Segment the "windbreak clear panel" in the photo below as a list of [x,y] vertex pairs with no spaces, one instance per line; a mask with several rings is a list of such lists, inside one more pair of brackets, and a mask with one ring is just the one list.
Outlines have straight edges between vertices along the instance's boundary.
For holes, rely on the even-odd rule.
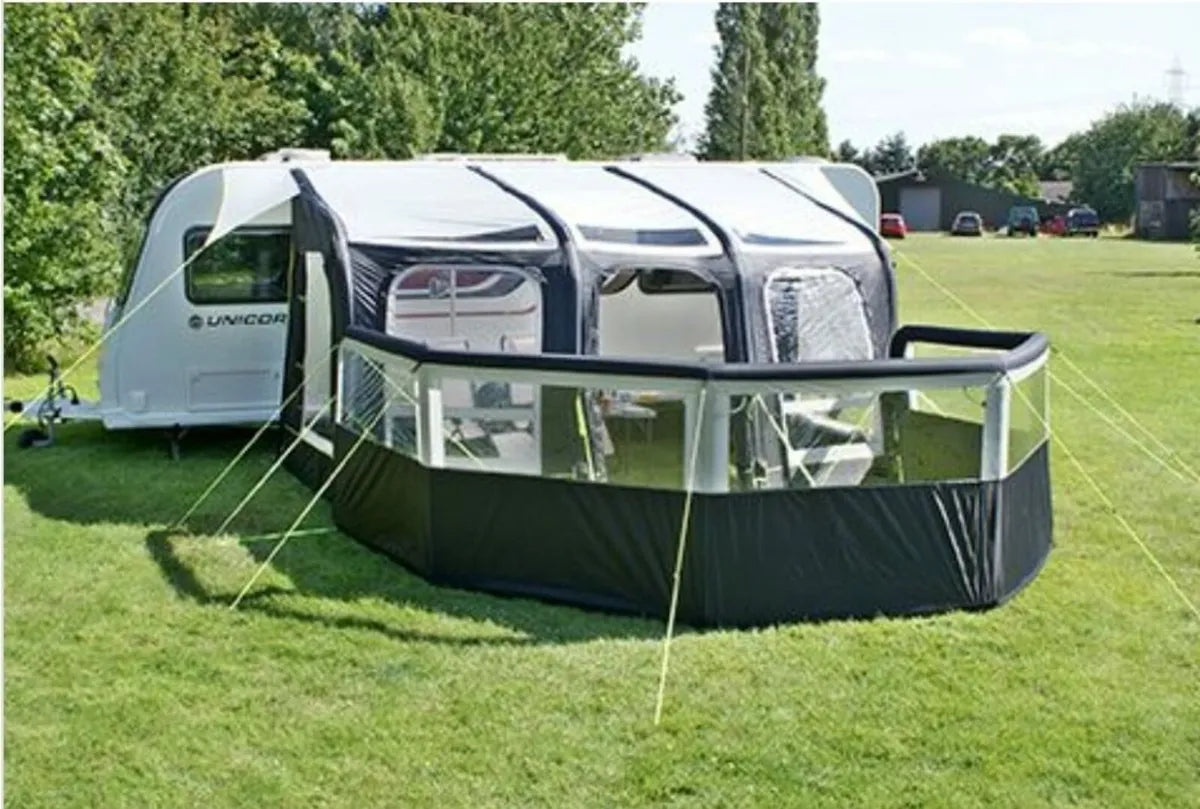
[[1049,438],[1046,417],[1047,392],[1046,368],[1044,365],[1029,376],[1014,384],[1010,400],[1010,413],[1008,443],[1008,472],[1014,471],[1036,449]]
[[341,426],[358,435],[367,434],[368,438],[409,457],[418,457],[417,428],[418,399],[417,380],[413,374],[414,364],[402,358],[363,352],[348,343],[342,352]]
[[442,443],[447,468],[528,475],[589,482],[676,489],[683,487],[685,405],[683,398],[648,389],[620,391],[586,386],[573,387],[504,381],[489,373],[458,369],[438,374],[442,397]]
[[[931,376],[911,388],[882,387],[868,380],[770,381],[709,385],[701,402],[702,383],[670,378],[632,378],[600,373],[426,365],[349,344],[344,350],[342,425],[432,467],[543,477],[585,483],[713,492],[759,489],[799,489],[977,480],[982,472],[986,384],[958,384],[951,376]],[[1015,468],[1044,438],[1044,374],[1038,371],[1014,387],[1010,434],[1009,469]]]
[[[822,393],[782,383],[765,392],[760,388],[732,394],[730,436],[731,488],[813,488],[897,484],[942,480],[978,480],[981,468],[982,425],[930,407],[930,402],[943,392],[937,389],[873,389],[867,384]],[[984,388],[955,388],[952,395],[985,396]],[[748,442],[738,437],[746,432],[755,437]]]
[[873,357],[871,336],[866,317],[865,303],[852,278],[834,269],[787,269],[774,273],[765,286],[766,307],[770,317],[770,328],[776,360],[785,363],[827,360],[867,360]]
[[831,394],[801,392],[783,386],[769,393],[757,392],[736,398],[735,418],[740,415],[758,434],[754,463],[755,486],[761,488],[816,488],[834,486],[854,486],[872,482],[888,482],[882,466],[884,443],[879,395],[866,390]]

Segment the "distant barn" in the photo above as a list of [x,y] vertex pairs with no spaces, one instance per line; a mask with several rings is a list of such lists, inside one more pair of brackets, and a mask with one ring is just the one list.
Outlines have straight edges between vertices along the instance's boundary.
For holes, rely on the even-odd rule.
[[1139,237],[1149,239],[1186,240],[1190,234],[1191,215],[1200,210],[1200,186],[1192,178],[1200,169],[1200,162],[1157,162],[1136,165],[1134,175],[1135,199],[1135,231]]
[[958,212],[968,210],[981,214],[987,227],[998,228],[1006,224],[1009,209],[1013,206],[1035,206],[1042,218],[1058,214],[1065,214],[1069,207],[1064,201],[1028,197],[946,176],[922,172],[915,168],[906,171],[877,177],[876,183],[880,192],[881,211],[899,213],[904,217],[908,230],[923,231],[948,230]]

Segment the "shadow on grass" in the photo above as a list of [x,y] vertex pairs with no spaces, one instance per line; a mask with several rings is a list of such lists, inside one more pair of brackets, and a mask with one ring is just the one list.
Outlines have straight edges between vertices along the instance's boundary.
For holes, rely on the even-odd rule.
[[[17,488],[35,512],[47,517],[85,525],[104,523],[174,523],[203,489],[249,440],[253,432],[235,429],[191,430],[183,441],[180,460],[171,459],[166,430],[106,431],[97,423],[72,423],[56,428],[56,443],[48,448],[20,449],[15,444],[22,427],[16,426],[5,435],[5,484]],[[243,463],[239,480],[230,480],[230,488],[265,468],[278,439],[267,433]]]
[[1200,270],[1164,270],[1160,271],[1144,270],[1138,270],[1134,271],[1114,271],[1106,274],[1113,277],[1155,279],[1173,279],[1177,278],[1200,279]]
[[[537,643],[582,641],[618,634],[595,627],[587,631],[565,630],[545,618],[552,607],[532,605],[532,609],[542,611],[542,616],[514,619],[514,613],[522,611],[521,604],[505,610],[504,599],[445,590],[419,581],[413,587],[412,574],[385,561],[379,561],[397,580],[394,586],[355,591],[353,579],[339,593],[331,593],[319,587],[316,592],[295,578],[295,571],[315,562],[336,564],[337,553],[324,548],[314,552],[310,543],[293,546],[288,545],[272,562],[275,568],[292,579],[296,588],[271,586],[261,587],[243,597],[237,609],[270,617],[315,624],[327,629],[369,631],[396,641],[429,643],[450,646],[533,646]],[[403,628],[375,618],[351,615],[320,615],[280,604],[276,598],[282,595],[310,595],[341,600],[370,597],[463,618],[476,619],[487,618],[521,634],[515,635],[441,635]],[[175,554],[170,531],[153,531],[146,535],[146,550],[179,595],[200,605],[228,608],[237,593],[218,591],[204,587],[192,569]],[[261,565],[274,544],[266,540],[242,544]],[[349,544],[350,540],[338,536],[334,541]],[[645,637],[654,637],[659,635],[648,630]],[[295,565],[298,555],[305,564]],[[475,607],[466,606],[467,601],[475,601]]]
[[[291,580],[293,587],[263,586],[248,593],[237,608],[281,619],[304,621],[333,629],[371,631],[396,640],[434,643],[461,646],[558,644],[609,638],[659,638],[663,632],[660,623],[644,619],[604,615],[525,599],[503,597],[433,585],[390,560],[336,532],[316,538],[298,537],[290,541],[271,562],[271,568]],[[415,631],[367,616],[322,614],[282,605],[275,596],[313,597],[348,603],[363,599],[377,599],[396,606],[409,607],[456,618],[491,623],[517,634],[511,635],[444,635]],[[164,576],[180,596],[201,605],[228,608],[237,592],[206,587],[194,569],[176,553],[173,541],[179,534],[157,529],[146,534],[145,548]],[[279,540],[243,540],[240,544],[259,566],[263,563]]]
[[[262,587],[249,594],[238,608],[277,618],[304,621],[334,629],[369,630],[393,639],[468,646],[580,642],[602,638],[658,638],[662,624],[653,620],[607,615],[525,599],[496,596],[432,585],[398,564],[335,531],[324,536],[294,536],[270,565],[293,584],[291,588]],[[19,427],[6,434],[5,484],[17,490],[37,515],[78,525],[115,524],[147,526],[144,542],[147,554],[180,597],[205,606],[225,608],[237,594],[207,585],[202,574],[176,552],[177,533],[167,531],[253,434],[242,430],[209,430],[192,432],[185,441],[181,461],[170,459],[164,432],[105,432],[99,425],[73,424],[60,428],[57,445],[46,449],[20,450],[14,444]],[[505,628],[514,634],[476,635],[422,633],[367,616],[322,614],[284,605],[277,596],[285,595],[347,603],[374,600]],[[252,537],[285,529],[310,500],[313,492],[281,469],[237,520],[235,528],[256,566],[265,560],[278,540],[256,540]],[[277,437],[267,434],[190,522],[198,526],[216,526],[273,461]],[[320,502],[304,526],[330,525],[328,505]]]

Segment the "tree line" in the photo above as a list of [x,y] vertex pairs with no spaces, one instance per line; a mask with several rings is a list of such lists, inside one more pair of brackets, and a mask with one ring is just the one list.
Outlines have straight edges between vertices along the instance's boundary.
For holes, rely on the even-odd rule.
[[80,304],[112,292],[123,268],[134,261],[143,221],[156,193],[173,178],[208,163],[256,157],[281,145],[329,149],[336,158],[405,158],[430,151],[563,153],[572,158],[597,158],[664,149],[675,118],[671,109],[680,96],[672,84],[644,76],[623,49],[640,34],[641,9],[625,4],[510,4],[261,4],[16,5],[5,10],[4,354],[10,367],[30,368],[40,363],[40,348],[78,327]]
[[833,150],[833,159],[857,163],[877,176],[916,168],[926,173],[945,175],[1031,197],[1040,196],[1039,180],[1071,180],[1071,201],[1090,204],[1106,222],[1129,221],[1134,209],[1133,167],[1141,162],[1197,159],[1200,155],[1200,108],[1185,110],[1169,103],[1149,101],[1118,106],[1083,131],[1072,134],[1053,147],[1048,147],[1035,135],[1002,134],[991,143],[974,135],[930,141],[914,151],[901,131],[886,137],[874,146],[859,150],[845,140]]
[[[42,347],[75,332],[81,305],[114,291],[121,270],[134,262],[144,219],[157,192],[172,179],[208,163],[253,158],[284,145],[328,149],[335,158],[407,158],[423,152],[550,152],[581,160],[676,148],[671,136],[679,94],[672,83],[644,76],[626,48],[640,37],[641,7],[627,4],[188,4],[16,5],[5,10],[4,191],[4,354],[9,367],[26,370],[37,365]],[[1052,148],[1030,135],[1002,135],[992,143],[976,137],[941,139],[914,150],[901,131],[862,151],[846,140],[830,152],[821,78],[816,70],[820,12],[815,4],[720,3],[714,17],[719,36],[698,156],[705,159],[779,159],[797,155],[827,155],[884,174],[916,167],[1026,194],[1036,194],[1038,179],[1072,179],[1077,199],[1089,201],[1108,220],[1128,218],[1132,204],[1132,165],[1143,160],[1183,159],[1200,152],[1200,114],[1153,102],[1123,106]]]

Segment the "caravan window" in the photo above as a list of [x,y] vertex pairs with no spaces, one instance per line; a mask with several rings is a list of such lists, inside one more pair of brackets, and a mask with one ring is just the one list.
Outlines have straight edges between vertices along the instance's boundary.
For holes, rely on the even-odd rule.
[[423,342],[433,347],[459,351],[536,353],[541,350],[542,294],[540,282],[533,276],[514,267],[478,266],[415,265],[396,275],[390,285],[387,306],[387,333]]
[[[189,301],[198,304],[264,303],[282,303],[286,301],[286,278],[290,246],[289,231],[282,229],[236,229],[210,245],[188,265],[185,276],[186,295]],[[184,240],[184,258],[190,258],[202,247],[209,232],[209,228],[195,228],[188,231]]]

